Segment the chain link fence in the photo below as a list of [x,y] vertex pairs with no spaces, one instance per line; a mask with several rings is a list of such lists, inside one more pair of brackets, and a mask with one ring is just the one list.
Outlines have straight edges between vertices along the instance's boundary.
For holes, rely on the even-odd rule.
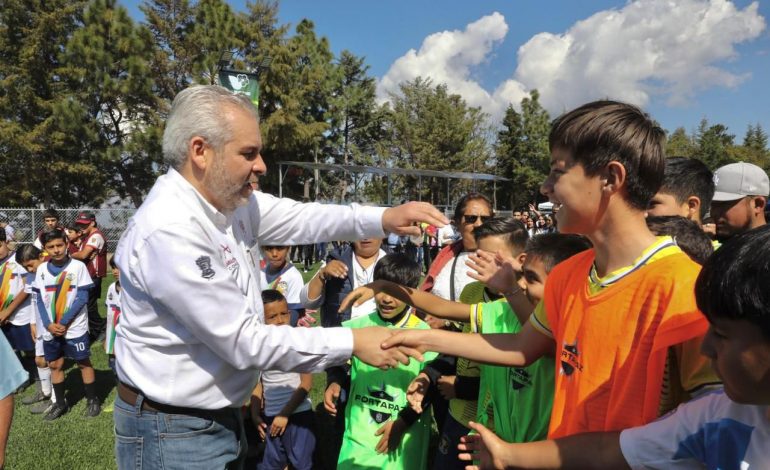
[[[85,208],[73,209],[57,209],[62,227],[68,227],[72,226],[79,213],[85,210],[92,211],[95,215],[98,228],[103,232],[106,239],[109,252],[114,252],[118,241],[128,222],[137,209],[130,208],[102,209],[89,209]],[[0,222],[6,222],[13,228],[15,241],[20,244],[33,242],[39,231],[43,229],[43,215],[44,209],[30,208],[0,208]]]

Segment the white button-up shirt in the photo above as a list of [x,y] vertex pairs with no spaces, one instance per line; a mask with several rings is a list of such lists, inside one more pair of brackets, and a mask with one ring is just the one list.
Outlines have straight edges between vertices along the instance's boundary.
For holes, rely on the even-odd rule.
[[302,372],[319,371],[347,360],[352,353],[353,339],[349,328],[296,328],[264,325],[264,314],[260,291],[259,245],[297,245],[330,240],[383,237],[382,216],[384,209],[357,205],[345,206],[306,204],[254,192],[248,204],[228,216],[216,210],[173,168],[158,180],[122,235],[115,254],[120,273],[122,310],[115,347],[119,380],[138,388],[153,401],[177,406],[212,409],[241,405],[248,398],[258,379],[259,371],[272,369]]

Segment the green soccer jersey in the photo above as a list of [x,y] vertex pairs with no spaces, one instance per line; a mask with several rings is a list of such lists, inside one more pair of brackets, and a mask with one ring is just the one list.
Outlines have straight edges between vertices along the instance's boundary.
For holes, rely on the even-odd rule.
[[[409,406],[406,396],[408,386],[421,370],[423,363],[411,358],[409,365],[400,364],[393,369],[385,370],[370,366],[354,357],[351,361],[351,387],[345,413],[345,429],[337,467],[341,469],[410,469],[421,470],[427,467],[427,453],[431,427],[431,414],[429,409],[424,411],[418,420],[413,423],[405,433],[398,448],[392,452],[378,454],[375,448],[381,437],[374,434],[388,420],[395,420],[402,409]],[[381,326],[392,328],[429,329],[428,325],[414,315],[409,313],[395,325],[381,319],[377,312],[368,315],[343,322],[343,326],[354,328],[373,326]],[[425,361],[435,359],[436,353],[424,353]]]
[[[477,420],[482,423],[487,422],[488,410],[491,406],[493,413],[493,427],[496,434],[507,442],[528,442],[546,439],[553,402],[554,384],[554,362],[552,358],[544,357],[525,368],[482,365]],[[521,329],[521,324],[506,300],[502,299],[498,301],[474,305],[472,309],[471,322],[474,332],[489,333],[518,333]]]

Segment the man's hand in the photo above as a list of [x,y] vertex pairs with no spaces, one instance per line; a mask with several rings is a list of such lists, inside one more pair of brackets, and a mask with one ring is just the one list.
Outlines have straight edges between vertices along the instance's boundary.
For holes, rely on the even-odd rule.
[[463,453],[459,453],[459,459],[466,461],[477,461],[479,465],[470,465],[466,466],[466,470],[503,470],[509,467],[506,457],[505,449],[506,443],[483,425],[473,422],[469,422],[469,427],[478,434],[470,434],[461,437],[458,447]]
[[437,387],[441,395],[447,400],[451,399],[456,398],[455,387],[456,376],[441,376],[437,381]]
[[499,293],[509,292],[516,287],[517,279],[516,275],[517,270],[521,268],[515,260],[499,252],[495,254],[481,250],[477,250],[475,254],[470,255],[466,265],[473,270],[468,272],[468,276],[483,283],[488,288]]
[[348,276],[348,269],[346,264],[339,260],[330,260],[326,265],[319,270],[319,275],[322,280],[327,280],[330,278],[336,278],[343,279]]
[[341,313],[352,306],[358,306],[375,297],[376,293],[377,281],[373,282],[357,288],[353,290],[342,300],[338,311]]
[[423,332],[431,330],[405,329],[400,330],[392,330],[393,332],[381,342],[382,348],[387,349],[398,347],[404,347],[411,350],[414,350],[420,353],[424,353],[428,349],[425,349],[422,338]]
[[8,309],[2,309],[4,310],[0,310],[0,325],[4,325],[8,320],[11,315],[12,312]]
[[424,202],[416,202],[412,201],[402,205],[386,209],[382,217],[382,225],[385,232],[401,235],[421,235],[419,223],[427,223],[438,227],[442,227],[450,222],[449,220],[431,204]]
[[396,366],[399,362],[405,365],[409,363],[410,356],[422,362],[423,357],[420,351],[407,346],[393,345],[396,346],[384,351],[382,347],[383,342],[391,336],[395,330],[391,330],[383,327],[368,327],[352,329],[354,343],[353,350],[353,354],[364,362],[373,366],[385,369]]
[[33,341],[35,341],[37,338],[37,330],[36,325],[35,323],[31,323],[30,326],[30,330]]
[[382,436],[375,449],[377,453],[381,454],[386,452],[393,451],[397,448],[400,443],[407,428],[406,424],[400,417],[395,420],[389,420],[375,432],[375,436]]
[[430,379],[428,375],[422,372],[409,384],[407,391],[407,401],[409,402],[410,406],[416,413],[421,414],[423,410],[422,407],[422,403],[430,385]]
[[324,408],[332,417],[336,417],[337,413],[337,409],[336,405],[339,398],[341,392],[341,388],[340,384],[336,383],[331,383],[327,388],[324,394]]
[[272,423],[270,427],[270,431],[271,437],[279,437],[284,433],[288,423],[288,417],[279,415],[274,417],[274,418]]

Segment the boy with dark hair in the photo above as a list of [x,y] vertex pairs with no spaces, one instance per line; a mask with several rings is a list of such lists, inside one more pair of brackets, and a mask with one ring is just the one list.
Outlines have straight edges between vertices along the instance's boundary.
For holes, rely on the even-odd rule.
[[[291,468],[298,470],[311,470],[313,466],[313,455],[316,440],[313,431],[313,417],[312,404],[308,396],[312,385],[312,374],[276,371],[263,371],[259,382],[253,392],[250,407],[252,420],[266,445],[262,460],[258,466],[258,470],[282,470],[291,464]],[[265,310],[265,325],[290,325],[291,314],[285,297],[280,291],[273,289],[262,290],[261,295]]]
[[665,160],[664,178],[660,189],[650,201],[647,213],[653,216],[673,216],[678,215],[694,221],[701,226],[710,208],[715,189],[713,173],[709,169],[702,161],[693,158],[677,157],[670,157]]
[[[656,237],[646,228],[645,215],[649,200],[658,191],[663,179],[665,133],[651,118],[634,106],[613,101],[598,101],[581,106],[555,120],[549,138],[552,170],[540,190],[554,205],[560,232],[586,235],[595,247],[570,258],[553,268],[541,302],[518,334],[460,336],[444,331],[413,331],[396,333],[383,343],[383,347],[402,345],[463,356],[482,362],[511,366],[527,366],[546,354],[554,354],[556,368],[554,402],[548,436],[561,437],[581,432],[615,430],[647,423],[658,416],[669,349],[678,344],[701,338],[708,326],[696,306],[691,290],[700,267],[678,248],[670,237]],[[676,363],[681,377],[696,376],[690,363]]]
[[[345,413],[345,431],[337,468],[352,469],[410,469],[421,470],[426,468],[431,421],[431,412],[417,413],[409,407],[405,392],[409,384],[420,371],[423,362],[412,359],[408,365],[399,365],[393,370],[383,370],[369,366],[354,357],[351,361],[351,389]],[[378,294],[375,298],[377,310],[371,314],[346,321],[342,325],[353,328],[376,326],[398,329],[429,329],[428,325],[418,318],[406,304],[386,294]],[[403,254],[389,254],[379,261],[375,267],[374,279],[388,281],[416,288],[420,280],[421,270],[415,261]],[[425,354],[426,361],[432,359],[436,354]]]
[[667,216],[648,216],[646,220],[648,227],[653,234],[660,236],[667,235],[672,237],[679,248],[689,256],[692,260],[701,265],[705,263],[706,259],[714,252],[714,247],[712,241],[695,220],[676,215],[669,215]]
[[[272,289],[278,291],[286,298],[291,315],[290,326],[297,326],[304,316],[305,312],[304,306],[302,305],[300,296],[304,283],[302,276],[298,269],[288,260],[289,246],[264,246],[263,249],[265,263],[261,278],[262,290]],[[301,326],[308,326],[306,323]]]
[[43,228],[39,231],[33,243],[36,248],[42,250],[43,246],[42,247],[41,237],[42,233],[52,230],[56,228],[63,229],[60,223],[60,217],[59,212],[52,208],[48,208],[43,211],[42,216],[44,224]]
[[27,281],[24,289],[31,297],[30,304],[31,312],[30,325],[31,335],[35,342],[34,350],[35,354],[34,362],[37,368],[37,374],[38,380],[35,393],[22,399],[22,404],[31,405],[29,409],[32,414],[46,413],[52,404],[53,395],[51,381],[51,371],[44,356],[43,335],[44,331],[33,289],[35,285],[35,274],[39,265],[44,262],[44,256],[40,249],[32,245],[22,245],[16,252],[15,258],[17,263],[27,271]]
[[34,364],[34,355],[35,345],[32,337],[30,325],[33,313],[27,286],[26,288],[28,274],[22,265],[16,261],[14,252],[10,249],[5,232],[0,230],[0,326],[10,345],[18,354],[22,354],[21,358],[25,369],[31,372],[35,370]]
[[80,369],[87,400],[85,416],[90,417],[97,416],[101,411],[101,405],[96,395],[94,370],[90,361],[90,346],[86,308],[89,292],[93,287],[93,282],[84,264],[78,260],[70,258],[67,251],[67,237],[61,230],[55,229],[43,234],[42,241],[50,260],[40,264],[36,272],[34,292],[42,323],[44,344],[44,356],[51,370],[53,390],[55,402],[43,418],[47,421],[58,419],[69,409],[64,397],[64,356],[68,357],[76,361]]
[[[461,435],[469,433],[468,422],[474,419],[477,413],[480,383],[480,364],[463,358],[444,355],[440,355],[437,359],[427,364],[423,371],[410,386],[410,403],[415,403],[418,409],[426,389],[429,385],[431,399],[435,404],[435,393],[440,393],[443,398],[448,400],[448,415],[445,419],[439,435],[439,442],[433,468],[444,470],[464,467],[457,457],[458,453],[456,445]],[[478,252],[470,258],[475,259],[483,253],[489,256],[503,256],[515,265],[514,270],[520,270],[523,251],[529,237],[527,230],[521,222],[510,218],[492,217],[473,229],[473,236],[478,246]],[[481,282],[476,281],[464,286],[456,305],[462,305],[466,310],[464,315],[458,318],[464,325],[462,331],[467,333],[471,332],[467,306],[484,302],[488,302],[504,297],[503,292],[510,292],[512,285],[505,285],[498,289],[488,286]],[[429,302],[425,309],[417,309],[439,318],[444,318],[443,309],[437,307],[437,303]],[[426,294],[439,303],[452,302],[430,294]],[[531,307],[527,307],[527,314],[531,312]]]
[[620,432],[581,434],[551,441],[523,444],[505,444],[482,426],[472,424],[479,435],[466,437],[461,449],[468,452],[461,456],[464,460],[478,460],[478,465],[467,468],[635,468],[644,469],[693,468],[726,469],[770,468],[770,363],[770,294],[766,288],[766,281],[770,276],[770,227],[763,227],[736,236],[713,254],[703,266],[695,286],[695,295],[699,309],[704,313],[710,325],[703,343],[703,353],[710,358],[716,372],[724,382],[724,390],[713,392],[681,406],[674,412],[654,422]]
[[89,210],[79,213],[75,221],[74,226],[80,233],[79,251],[71,253],[71,257],[84,263],[93,282],[93,287],[89,292],[87,307],[89,338],[91,344],[104,338],[106,326],[106,319],[102,318],[98,310],[98,304],[102,291],[102,280],[106,277],[107,269],[107,241],[105,236],[98,228],[95,214]]

